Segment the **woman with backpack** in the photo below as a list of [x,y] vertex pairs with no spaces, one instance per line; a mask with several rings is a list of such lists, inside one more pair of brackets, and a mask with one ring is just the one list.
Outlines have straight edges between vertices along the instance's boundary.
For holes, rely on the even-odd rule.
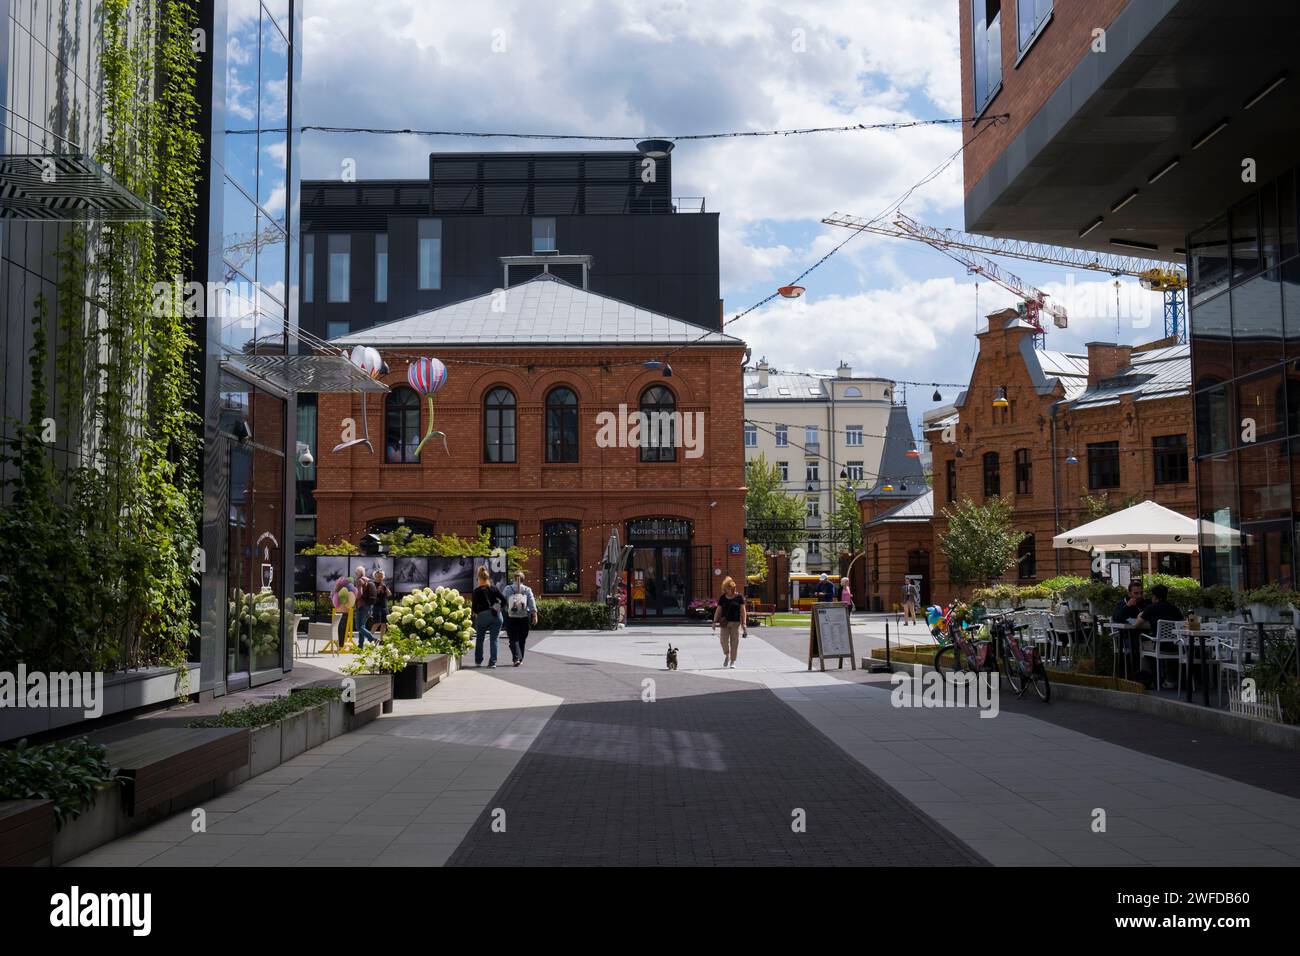
[[475,666],[483,666],[483,640],[490,632],[490,653],[488,667],[495,668],[498,654],[498,641],[502,623],[502,609],[505,603],[504,597],[498,589],[491,584],[490,574],[485,566],[480,566],[477,573],[478,586],[473,591],[471,605],[476,635],[475,650]]
[[525,643],[529,633],[530,623],[535,626],[538,620],[536,603],[532,590],[524,584],[525,574],[521,569],[514,573],[514,581],[506,587],[503,593],[506,606],[506,619],[505,624],[514,666],[520,666],[524,657]]

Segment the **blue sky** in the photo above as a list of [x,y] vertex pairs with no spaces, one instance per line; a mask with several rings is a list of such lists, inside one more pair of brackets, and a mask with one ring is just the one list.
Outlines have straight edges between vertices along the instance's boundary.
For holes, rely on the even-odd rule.
[[[961,115],[956,0],[790,0],[784,3],[665,0],[567,0],[563,3],[427,0],[310,0],[305,22],[302,122],[316,124],[641,135],[876,123]],[[961,145],[958,127],[940,126],[905,130],[683,143],[674,151],[674,193],[706,197],[709,209],[720,213],[722,292],[729,318],[785,284],[848,234],[818,220],[836,211],[870,216],[880,212]],[[728,328],[783,370],[831,371],[843,360],[862,373],[922,381],[963,382],[969,376],[977,316],[1014,303],[1014,296],[984,281],[977,287],[962,266],[919,243],[861,235],[803,282],[809,291],[801,301],[777,300]],[[501,141],[309,134],[304,138],[304,176],[337,176],[345,159],[355,159],[359,178],[424,176],[430,150],[510,148]],[[1048,347],[1073,351],[1089,340],[1116,340],[1116,300],[1110,277],[1005,259],[1010,270],[1051,294],[1070,310],[1071,328],[1048,332]],[[960,159],[909,198],[902,210],[931,225],[963,228]],[[1160,299],[1125,279],[1119,305],[1121,341],[1146,341],[1160,336]],[[927,387],[908,393],[914,422],[933,403]],[[554,148],[531,140],[512,148]]]

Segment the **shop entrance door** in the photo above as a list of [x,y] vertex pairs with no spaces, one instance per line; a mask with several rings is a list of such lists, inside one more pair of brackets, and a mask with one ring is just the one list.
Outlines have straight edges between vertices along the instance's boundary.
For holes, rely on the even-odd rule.
[[638,519],[628,523],[628,541],[634,548],[632,555],[629,617],[633,619],[657,617],[680,617],[685,615],[693,594],[690,538],[691,532],[690,523],[681,519]]

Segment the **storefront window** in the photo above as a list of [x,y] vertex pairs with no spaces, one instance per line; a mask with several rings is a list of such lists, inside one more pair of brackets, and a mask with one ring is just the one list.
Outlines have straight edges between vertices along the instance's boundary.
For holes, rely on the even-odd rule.
[[576,593],[579,588],[579,538],[578,523],[569,521],[546,522],[543,527],[543,564],[544,592],[550,594]]

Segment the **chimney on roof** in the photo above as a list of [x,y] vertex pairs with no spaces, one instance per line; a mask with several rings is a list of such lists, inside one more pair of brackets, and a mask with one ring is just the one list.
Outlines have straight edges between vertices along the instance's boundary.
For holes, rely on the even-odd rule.
[[1087,344],[1088,356],[1088,387],[1096,387],[1100,381],[1114,377],[1131,366],[1132,346],[1103,342],[1091,342]]
[[765,357],[761,358],[756,367],[758,372],[758,383],[761,388],[766,388],[769,383],[769,366]]
[[842,378],[852,378],[852,367],[842,360],[837,369],[837,377]]

